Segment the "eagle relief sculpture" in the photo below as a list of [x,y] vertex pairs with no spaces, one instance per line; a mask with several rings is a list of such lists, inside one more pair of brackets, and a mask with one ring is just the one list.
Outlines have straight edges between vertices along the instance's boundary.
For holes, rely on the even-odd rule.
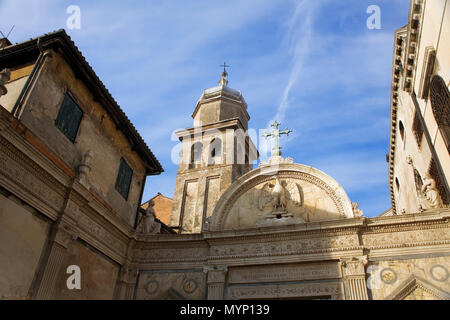
[[286,180],[282,180],[277,176],[273,176],[274,182],[268,182],[260,189],[254,189],[254,196],[255,206],[261,211],[267,211],[268,208],[270,211],[264,215],[262,219],[256,222],[255,226],[282,225],[300,223],[306,222],[296,214],[289,210],[295,208],[297,213],[298,212],[309,221],[309,213],[307,209],[303,207],[303,192],[301,186],[293,181]]

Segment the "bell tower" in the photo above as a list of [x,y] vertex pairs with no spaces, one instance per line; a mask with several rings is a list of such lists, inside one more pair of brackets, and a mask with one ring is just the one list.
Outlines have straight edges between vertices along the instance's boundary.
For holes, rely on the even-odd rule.
[[215,204],[225,190],[238,178],[253,169],[252,163],[259,157],[256,148],[247,133],[249,117],[247,110],[247,105],[240,91],[228,87],[227,72],[224,65],[224,70],[217,86],[204,90],[192,114],[194,127],[176,132],[177,136],[181,142],[181,150],[174,194],[174,199],[170,226],[177,227],[180,233],[198,233],[202,232],[204,221],[212,214]]

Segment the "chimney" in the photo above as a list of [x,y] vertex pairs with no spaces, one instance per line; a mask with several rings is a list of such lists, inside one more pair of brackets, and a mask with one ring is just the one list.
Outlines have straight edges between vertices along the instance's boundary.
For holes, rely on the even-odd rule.
[[12,45],[12,43],[6,38],[0,38],[0,49],[2,49]]

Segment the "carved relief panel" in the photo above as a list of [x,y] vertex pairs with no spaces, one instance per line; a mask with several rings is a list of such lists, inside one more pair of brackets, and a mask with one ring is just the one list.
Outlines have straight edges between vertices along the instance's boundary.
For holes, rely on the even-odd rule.
[[202,270],[168,270],[163,272],[155,271],[140,271],[136,295],[136,300],[196,300],[205,299],[205,288],[206,284],[205,279],[205,275]]

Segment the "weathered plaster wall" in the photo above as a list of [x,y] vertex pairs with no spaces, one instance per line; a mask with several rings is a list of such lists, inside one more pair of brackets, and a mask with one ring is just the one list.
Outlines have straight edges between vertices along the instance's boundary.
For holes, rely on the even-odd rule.
[[[57,280],[54,299],[71,300],[109,300],[113,299],[116,286],[119,269],[118,265],[95,250],[78,241],[74,241],[68,248],[64,262],[62,263],[60,272]],[[72,265],[76,265],[80,268],[81,284],[81,289],[75,289],[69,290],[66,283],[68,278],[73,273],[67,273],[67,268]]]
[[[43,67],[27,101],[20,117],[21,121],[34,132],[56,153],[62,157],[75,172],[83,156],[88,150],[92,150],[94,154],[90,164],[91,168],[88,179],[93,187],[129,224],[133,224],[139,201],[140,194],[145,174],[143,163],[136,152],[132,151],[128,141],[120,130],[118,130],[105,110],[94,98],[82,82],[78,80],[71,69],[60,55],[54,53],[46,58]],[[79,106],[83,111],[83,116],[75,142],[71,142],[54,124],[66,91],[70,92]],[[115,184],[122,156],[133,170],[133,176],[127,201],[116,191]]]
[[48,239],[50,224],[46,219],[29,206],[24,204],[18,199],[12,195],[8,198],[0,193],[0,299],[29,299],[32,295],[32,285],[34,280]]

